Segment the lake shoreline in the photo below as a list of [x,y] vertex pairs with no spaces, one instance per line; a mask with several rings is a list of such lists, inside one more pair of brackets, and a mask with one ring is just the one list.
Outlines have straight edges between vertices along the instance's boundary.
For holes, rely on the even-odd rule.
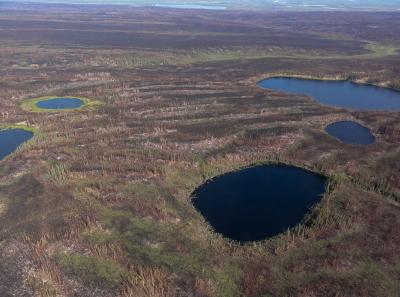
[[380,84],[368,82],[364,79],[353,79],[350,77],[345,77],[341,75],[333,76],[317,76],[301,74],[295,74],[281,73],[272,73],[261,76],[259,75],[255,78],[249,81],[255,81],[256,85],[267,79],[276,78],[297,79],[301,79],[313,81],[323,81],[350,82],[357,85],[366,85],[389,90],[400,93],[400,89],[395,88],[388,86],[384,84]]
[[200,184],[191,192],[190,199],[193,206],[196,210],[203,218],[209,229],[214,233],[223,237],[223,239],[242,246],[271,240],[282,235],[286,231],[278,233],[272,236],[266,236],[265,238],[253,240],[240,240],[229,237],[216,230],[212,223],[207,219],[205,215],[196,205],[195,200],[199,199],[198,193],[206,187],[211,186],[220,179],[230,178],[228,176],[236,175],[253,170],[269,169],[274,167],[280,170],[291,170],[298,173],[303,173],[307,176],[316,178],[321,180],[324,184],[320,199],[312,204],[312,205],[304,214],[303,218],[294,225],[288,228],[287,230],[295,232],[303,227],[312,220],[313,214],[323,201],[325,196],[332,191],[333,179],[327,172],[323,172],[312,168],[306,164],[297,164],[289,161],[273,160],[254,163],[247,166],[241,166],[236,169],[219,174],[216,175],[204,181]]
[[270,75],[256,83],[256,86],[262,89],[288,93],[289,94],[304,95],[312,98],[318,103],[324,106],[354,111],[396,112],[400,111],[400,92],[389,88],[374,85],[366,83],[362,83],[348,79],[341,79],[341,77],[327,77],[311,78],[306,76]]

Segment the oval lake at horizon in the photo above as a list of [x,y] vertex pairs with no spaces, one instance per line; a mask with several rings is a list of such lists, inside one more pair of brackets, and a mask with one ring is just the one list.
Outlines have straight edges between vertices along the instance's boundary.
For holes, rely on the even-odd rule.
[[40,101],[38,101],[35,105],[40,108],[45,109],[51,109],[55,110],[60,109],[77,109],[84,105],[84,101],[78,98],[68,97],[55,97],[57,98],[44,99]]
[[207,182],[195,190],[192,195],[192,202],[196,208],[217,232],[228,238],[241,242],[258,241],[275,236],[300,223],[313,205],[320,201],[325,190],[326,178],[310,171],[295,167],[279,164],[272,165],[262,165],[228,173],[217,177]]
[[351,144],[366,145],[371,144],[375,142],[375,138],[369,129],[355,122],[351,121],[340,121],[328,125],[325,130],[330,136],[334,137],[347,144]]
[[387,88],[383,88],[365,84],[358,84],[348,81],[328,81],[307,79],[284,77],[273,77],[260,81],[257,85],[262,88],[291,93],[296,94],[301,94],[311,96],[316,99],[319,103],[336,107],[361,110],[370,110],[393,111],[400,110],[400,92],[392,90]]
[[7,156],[16,150],[20,145],[29,140],[33,137],[33,133],[32,132],[21,129],[15,128],[17,129],[10,129],[0,130],[0,160],[4,159]]

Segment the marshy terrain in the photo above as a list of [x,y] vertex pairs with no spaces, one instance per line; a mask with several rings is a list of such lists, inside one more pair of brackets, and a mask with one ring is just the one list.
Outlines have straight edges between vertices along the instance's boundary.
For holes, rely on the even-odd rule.
[[[400,111],[352,110],[320,104],[310,96],[260,88],[256,82],[271,76],[294,76],[317,79],[347,80],[400,90],[400,13],[335,12],[311,13],[280,12],[202,11],[119,7],[22,4],[0,4],[0,98],[1,126],[23,125],[34,129],[34,137],[0,163],[0,296],[82,296],[195,297],[328,296],[400,296]],[[326,193],[298,225],[278,235],[261,241],[242,243],[229,240],[214,230],[192,203],[192,192],[213,177],[253,165],[282,163],[304,168],[327,177]],[[365,146],[342,143],[324,131],[328,125],[341,121],[353,121],[371,130],[375,142]],[[89,98],[91,104],[76,110],[37,111],[31,104],[46,96],[69,98]]]

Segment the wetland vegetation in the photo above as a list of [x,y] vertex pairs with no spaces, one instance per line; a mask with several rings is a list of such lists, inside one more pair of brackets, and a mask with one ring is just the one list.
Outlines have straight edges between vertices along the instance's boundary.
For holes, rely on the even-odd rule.
[[[2,125],[22,123],[39,131],[32,140],[0,162],[0,296],[164,297],[357,296],[362,297],[399,296],[400,207],[400,122],[399,111],[345,109],[321,104],[309,96],[258,88],[255,82],[269,76],[294,76],[348,80],[400,90],[400,29],[400,18],[397,12],[318,12],[202,11],[108,6],[19,4],[8,2],[0,5],[0,112]],[[266,240],[242,244],[229,240],[216,232],[192,204],[191,194],[211,178],[264,162],[291,164],[329,177],[323,197],[294,228]],[[370,129],[378,142],[374,145],[345,145],[324,131],[328,124],[352,120]],[[87,105],[72,112],[40,110],[34,105],[49,94],[70,98],[94,98]]]

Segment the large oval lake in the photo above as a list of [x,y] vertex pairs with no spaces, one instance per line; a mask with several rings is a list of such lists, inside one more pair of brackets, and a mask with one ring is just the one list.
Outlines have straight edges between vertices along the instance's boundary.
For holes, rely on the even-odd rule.
[[75,109],[79,108],[84,104],[83,100],[79,99],[80,98],[64,97],[58,97],[56,98],[46,99],[38,101],[36,104],[37,107],[44,109]]
[[215,230],[225,237],[241,242],[256,241],[275,236],[300,223],[313,205],[321,200],[326,184],[326,178],[322,176],[300,168],[283,165],[262,165],[233,172],[214,178],[196,189],[192,195],[192,201],[195,207],[199,211]]
[[4,158],[16,150],[20,145],[29,140],[33,137],[33,133],[29,131],[27,131],[23,129],[8,129],[4,130],[0,130],[0,160]]
[[375,138],[369,129],[355,122],[351,121],[339,121],[341,122],[336,122],[329,125],[324,129],[330,136],[334,137],[347,144],[351,144],[366,145],[371,144],[375,142]]
[[362,110],[382,110],[389,111],[400,110],[400,92],[395,91],[390,89],[377,87],[365,84],[358,84],[348,81],[329,81],[305,79],[285,77],[273,77],[260,81],[257,85],[263,88],[292,93],[308,95],[313,97],[320,103],[337,107]]

